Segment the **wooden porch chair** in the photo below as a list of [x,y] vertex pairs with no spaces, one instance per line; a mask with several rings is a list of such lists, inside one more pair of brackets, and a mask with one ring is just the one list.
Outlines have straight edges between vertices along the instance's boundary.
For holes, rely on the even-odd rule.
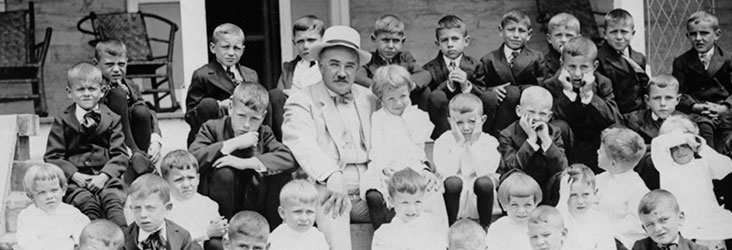
[[47,116],[48,114],[43,74],[44,63],[48,50],[52,33],[52,28],[46,28],[44,38],[40,43],[36,44],[35,37],[34,3],[30,1],[28,10],[23,10],[0,12],[0,88],[4,88],[4,84],[31,84],[31,90],[29,94],[27,91],[8,95],[8,91],[0,95],[0,102],[8,102],[15,101],[32,100],[34,104],[35,113],[41,116]]
[[[80,32],[93,35],[95,39],[88,43],[93,46],[100,40],[112,38],[121,40],[126,46],[128,51],[127,78],[136,78],[149,79],[151,88],[142,88],[142,95],[153,95],[153,105],[158,112],[169,112],[177,110],[179,106],[175,93],[175,83],[173,79],[173,55],[175,36],[179,26],[165,18],[154,14],[140,12],[132,13],[123,12],[119,13],[97,14],[93,12],[81,19],[77,24],[77,28]],[[168,25],[169,30],[167,39],[151,37],[147,33],[146,20],[154,20]],[[165,55],[154,56],[151,47],[151,42],[163,43],[167,49]],[[167,107],[161,107],[161,99],[169,97],[171,105]],[[165,67],[164,72],[158,74],[158,68]],[[88,29],[81,26],[92,27]],[[162,86],[167,83],[167,87]]]
[[548,23],[552,16],[564,12],[574,15],[580,22],[581,30],[581,34],[588,37],[598,44],[602,40],[602,36],[595,18],[595,15],[603,16],[607,13],[592,10],[589,0],[536,0],[539,16],[536,20],[542,24],[542,30],[547,33]]

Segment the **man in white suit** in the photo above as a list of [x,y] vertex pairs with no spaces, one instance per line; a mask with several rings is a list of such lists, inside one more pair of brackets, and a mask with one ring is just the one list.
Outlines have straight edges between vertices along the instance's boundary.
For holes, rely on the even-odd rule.
[[359,198],[359,177],[366,169],[370,144],[370,115],[376,108],[377,98],[367,89],[354,83],[356,72],[360,66],[370,61],[372,54],[360,49],[360,37],[357,31],[347,26],[334,26],[326,29],[322,42],[313,46],[310,52],[319,62],[323,80],[291,95],[286,102],[283,127],[283,143],[290,148],[296,160],[305,172],[316,181],[320,193],[321,201],[316,220],[319,228],[326,236],[331,248],[339,250],[351,249],[350,230],[350,221],[368,221],[369,216],[366,202]]

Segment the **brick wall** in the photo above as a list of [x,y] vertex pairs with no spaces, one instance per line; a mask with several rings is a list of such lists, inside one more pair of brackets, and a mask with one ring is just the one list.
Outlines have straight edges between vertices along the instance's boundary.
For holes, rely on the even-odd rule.
[[[53,32],[44,70],[44,77],[50,115],[58,114],[71,103],[65,94],[66,78],[66,70],[74,64],[86,60],[91,61],[94,52],[87,42],[93,38],[88,35],[82,35],[76,28],[77,21],[91,12],[112,12],[125,10],[125,1],[111,0],[80,1],[75,0],[34,0],[36,20],[36,38],[41,39],[47,26],[53,28]],[[33,113],[32,102],[15,102],[0,104],[0,114],[23,113]],[[28,0],[5,0],[7,10],[27,9]],[[12,91],[27,91],[23,86],[11,86]]]

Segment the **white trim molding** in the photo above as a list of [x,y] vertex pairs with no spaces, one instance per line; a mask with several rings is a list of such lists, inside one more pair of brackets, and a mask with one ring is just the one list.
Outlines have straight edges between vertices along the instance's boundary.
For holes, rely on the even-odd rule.
[[292,4],[291,0],[279,0],[279,10],[280,32],[281,61],[284,62],[292,60],[295,56],[294,47],[292,41],[293,37],[292,28]]

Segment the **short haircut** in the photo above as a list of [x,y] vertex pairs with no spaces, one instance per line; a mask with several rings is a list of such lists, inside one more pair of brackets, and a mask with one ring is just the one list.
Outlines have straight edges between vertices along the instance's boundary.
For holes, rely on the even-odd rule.
[[605,15],[603,22],[603,27],[607,28],[609,23],[624,24],[628,23],[632,25],[634,28],[633,18],[631,14],[627,11],[624,9],[618,8],[612,10]]
[[568,13],[563,12],[555,15],[550,19],[547,26],[548,28],[547,34],[551,34],[554,29],[561,27],[565,27],[566,29],[575,31],[578,35],[581,34],[581,28],[579,20],[573,15]]
[[551,110],[553,103],[553,98],[550,92],[546,88],[539,86],[532,86],[525,89],[521,94],[519,106],[526,106],[530,103],[533,104],[537,104],[548,105]]
[[478,249],[477,247],[485,243],[486,232],[479,224],[472,220],[468,219],[460,219],[451,226],[450,227],[448,233],[448,240],[451,247],[456,243],[465,246],[476,247],[473,249]]
[[402,170],[398,171],[392,175],[388,182],[388,189],[389,195],[393,197],[398,193],[402,193],[415,194],[419,192],[424,192],[426,189],[426,182],[425,178],[418,173],[412,169],[407,167]]
[[98,219],[92,221],[84,227],[81,233],[79,241],[79,246],[82,250],[85,247],[89,246],[93,249],[97,249],[101,248],[106,249],[121,249],[124,245],[124,233],[118,225],[108,220],[102,219]]
[[240,36],[243,38],[245,37],[243,30],[238,26],[234,24],[230,23],[225,23],[217,26],[214,30],[210,39],[211,43],[216,43],[224,36]]
[[170,174],[171,170],[175,169],[180,170],[187,170],[191,169],[197,172],[199,167],[197,159],[190,153],[186,150],[181,149],[177,149],[170,152],[165,155],[162,159],[160,167],[161,173],[163,178],[167,180]]
[[401,19],[396,16],[392,14],[387,14],[377,19],[374,25],[374,30],[373,35],[376,36],[382,33],[396,34],[400,36],[405,36],[405,25]]
[[81,81],[90,81],[99,84],[101,88],[101,86],[103,79],[101,70],[92,64],[87,62],[82,62],[76,64],[70,68],[67,72],[67,87],[73,87],[73,85]]
[[110,39],[105,39],[98,42],[95,46],[95,59],[99,60],[106,55],[114,57],[118,56],[123,57],[127,57],[127,49],[125,44],[121,40],[113,38],[108,38]]
[[254,238],[262,241],[267,242],[269,235],[269,224],[265,218],[257,212],[244,210],[237,213],[231,218],[229,222],[228,235],[229,239],[233,239],[244,236]]
[[301,32],[313,30],[320,34],[320,36],[323,36],[325,28],[324,22],[314,15],[307,15],[297,19],[293,24],[293,37],[296,32]]
[[611,127],[602,131],[601,138],[602,145],[604,145],[608,155],[613,159],[620,162],[628,164],[631,168],[638,163],[646,152],[646,146],[644,140],[639,134],[632,130],[624,127]]
[[533,196],[535,203],[538,204],[543,200],[542,191],[538,183],[530,176],[520,171],[516,171],[509,174],[498,187],[498,197],[499,201],[503,206],[507,206],[510,201],[510,197],[528,197]]
[[655,76],[649,81],[647,88],[647,93],[651,94],[650,93],[651,86],[655,86],[658,88],[667,88],[667,87],[675,89],[678,95],[679,89],[679,83],[677,79],[673,76],[668,74],[660,74]]
[[305,180],[293,180],[287,183],[281,190],[279,196],[280,206],[285,207],[294,204],[310,204],[317,203],[318,199],[318,192],[313,184]]
[[680,212],[680,208],[676,197],[670,192],[664,189],[655,189],[645,194],[642,198],[639,203],[638,210],[639,215],[646,215],[651,213],[661,206],[668,206],[676,212]]
[[129,191],[129,197],[133,200],[144,200],[152,195],[156,195],[164,204],[170,203],[170,188],[168,183],[161,177],[157,175],[153,174],[146,174],[139,177],[131,184]]
[[687,20],[687,30],[689,24],[699,24],[702,22],[706,22],[711,23],[712,29],[716,31],[717,30],[719,30],[719,23],[718,18],[714,15],[708,12],[704,11],[698,11],[692,14],[691,14]]
[[374,83],[371,87],[372,91],[377,97],[381,99],[386,91],[393,91],[406,85],[409,93],[417,86],[411,79],[411,76],[407,69],[402,66],[396,64],[392,64],[379,67],[375,72],[373,78]]
[[571,165],[565,170],[565,174],[569,177],[569,183],[575,183],[579,182],[586,185],[590,186],[594,190],[596,186],[595,175],[593,171],[587,166],[580,163],[576,163]]
[[483,104],[481,100],[476,96],[472,94],[468,93],[462,93],[453,97],[450,101],[448,105],[450,115],[451,114],[463,114],[467,113],[474,112],[478,113],[478,115],[483,115]]
[[63,172],[61,168],[53,164],[49,163],[37,163],[30,167],[26,172],[23,179],[23,185],[27,196],[32,199],[35,192],[36,186],[36,181],[43,181],[54,180],[58,181],[61,188],[66,190],[67,184],[67,179]]
[[540,205],[535,209],[531,212],[529,218],[527,222],[528,225],[540,225],[545,224],[561,228],[564,228],[564,222],[561,214],[557,208],[547,205]]
[[462,19],[454,15],[446,15],[439,20],[437,26],[435,33],[437,39],[439,39],[439,37],[440,31],[450,29],[458,29],[462,30],[463,36],[464,37],[468,35],[468,33],[466,25]]
[[525,25],[530,31],[532,28],[531,20],[527,14],[522,11],[514,9],[509,11],[504,14],[503,15],[501,19],[499,28],[502,29],[510,22],[514,22]]
[[257,112],[265,112],[269,104],[269,97],[268,92],[261,84],[254,82],[245,82],[240,84],[236,87],[232,96],[232,105],[237,103],[242,104],[247,107]]
[[687,133],[691,133],[697,135],[699,134],[699,130],[697,124],[690,120],[689,117],[683,114],[678,115],[674,115],[670,116],[664,121],[659,129],[659,135],[667,134],[675,130],[679,129]]
[[562,49],[562,58],[566,58],[564,57],[569,56],[575,57],[578,56],[588,56],[592,61],[596,60],[597,56],[597,47],[595,43],[588,38],[579,36],[581,37],[574,37],[568,40],[565,44]]

